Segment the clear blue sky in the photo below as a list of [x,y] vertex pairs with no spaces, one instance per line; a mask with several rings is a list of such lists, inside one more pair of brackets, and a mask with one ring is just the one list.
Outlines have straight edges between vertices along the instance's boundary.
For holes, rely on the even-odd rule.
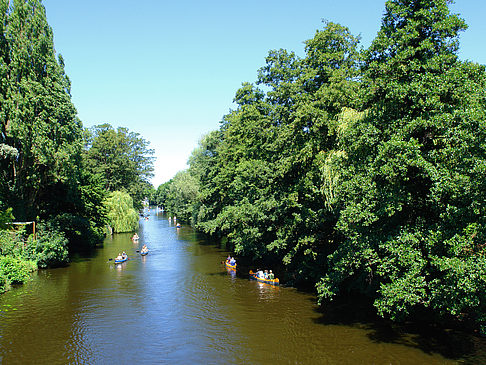
[[[186,168],[187,159],[202,135],[219,128],[219,121],[233,106],[232,99],[242,82],[255,82],[258,68],[263,67],[268,50],[283,48],[304,56],[304,41],[313,37],[316,30],[322,29],[322,19],[339,23],[350,28],[351,32],[362,37],[362,46],[367,47],[379,29],[386,0],[257,0],[235,1],[209,0],[205,1],[187,0],[172,1],[156,0],[86,0],[80,1],[44,0],[48,21],[53,30],[56,50],[64,56],[66,71],[72,82],[72,98],[84,126],[88,127],[106,122],[115,127],[123,126],[149,140],[157,158],[153,183],[155,187],[173,177],[176,172]],[[486,0],[459,0],[450,9],[465,19],[470,28],[461,35],[460,58],[486,65],[486,25],[483,18],[486,14]]]

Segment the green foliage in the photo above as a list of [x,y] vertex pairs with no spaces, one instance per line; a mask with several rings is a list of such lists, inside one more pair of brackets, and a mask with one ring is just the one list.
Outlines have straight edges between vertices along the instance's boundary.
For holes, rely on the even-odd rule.
[[[67,214],[72,217],[71,221],[86,228],[62,226],[71,241],[70,248],[76,248],[100,239],[101,228],[105,223],[103,211],[98,209],[104,197],[100,192],[94,178],[87,176],[82,167],[83,128],[71,100],[69,79],[65,74],[63,57],[55,53],[52,30],[47,23],[45,10],[40,0],[17,0],[0,3],[1,26],[0,45],[0,197],[2,203],[1,210],[12,206],[12,213],[19,221],[47,220]],[[0,225],[8,218],[8,212],[0,218]],[[82,235],[72,235],[70,230],[80,231]]]
[[166,207],[167,199],[167,194],[171,181],[168,181],[158,186],[158,187],[153,194],[151,198],[151,202],[149,203],[162,207]]
[[23,257],[36,262],[38,267],[42,268],[51,267],[55,267],[65,265],[68,261],[68,241],[64,233],[56,222],[52,221],[38,224],[36,239],[31,234],[26,241],[23,253]]
[[113,229],[114,233],[130,232],[135,231],[138,227],[139,218],[137,213],[133,206],[133,201],[129,194],[120,191],[116,191],[111,193],[105,201],[105,205],[107,212],[108,223]]
[[4,211],[0,211],[0,230],[6,229],[7,227],[7,223],[9,223],[13,221],[14,217],[12,214],[12,208],[9,208]]
[[62,57],[57,58],[54,50],[52,30],[47,23],[44,8],[40,0],[17,0],[10,6],[10,2],[2,2],[1,12],[2,20],[2,30],[0,49],[0,103],[2,107],[0,113],[0,142],[2,153],[0,153],[0,169],[2,176],[0,180],[0,198],[9,206],[13,207],[13,213],[19,219],[31,219],[41,213],[46,191],[55,186],[75,185],[73,179],[81,147],[81,124],[76,117],[76,111],[71,101],[70,90],[70,82],[64,72]]
[[25,234],[25,230],[14,231],[4,230],[0,230],[0,256],[12,256],[18,258],[27,258],[23,255],[25,244],[24,240]]
[[177,173],[167,186],[168,186],[166,194],[164,207],[170,215],[175,215],[180,221],[189,221],[192,215],[193,205],[198,193],[198,182],[191,174],[188,170],[185,170]]
[[4,291],[9,288],[10,284],[19,284],[23,283],[29,279],[31,272],[35,271],[36,267],[35,263],[27,261],[22,261],[22,260],[7,256],[0,256],[0,292]]
[[141,201],[151,193],[149,180],[153,175],[153,150],[148,148],[149,143],[137,133],[130,132],[125,128],[119,128],[115,131],[109,124],[103,124],[92,128],[85,136],[85,143],[86,147],[85,154],[86,167],[90,174],[100,177],[103,182],[104,189],[108,191],[125,191],[131,195],[135,203],[137,208],[141,208]]
[[424,311],[442,316],[471,317],[483,325],[486,321],[486,264],[485,260],[486,224],[486,75],[484,66],[457,60],[458,33],[466,28],[462,19],[450,13],[446,1],[393,0],[387,2],[381,30],[369,48],[359,53],[358,40],[345,27],[329,22],[306,43],[304,59],[286,50],[269,51],[265,66],[260,69],[257,84],[267,91],[245,82],[234,97],[237,108],[224,117],[220,129],[203,138],[189,160],[190,168],[159,188],[158,194],[172,212],[192,213],[191,219],[197,229],[212,235],[227,236],[236,253],[286,266],[287,282],[314,282],[322,305],[341,293],[359,293],[373,300],[379,315],[402,321]]
[[326,274],[317,286],[321,299],[330,299],[341,290],[357,289],[373,298],[379,314],[399,320],[412,316],[420,308],[451,315],[467,314],[480,319],[484,310],[484,250],[481,245],[486,238],[485,211],[485,184],[482,175],[486,154],[485,137],[485,93],[486,79],[483,66],[458,61],[456,56],[458,31],[465,28],[463,21],[449,12],[446,2],[388,1],[381,31],[364,56],[362,94],[366,112],[352,121],[344,131],[339,142],[345,156],[339,169],[341,183],[334,192],[334,206],[341,210],[336,228],[345,239],[330,257],[330,266],[333,270]]

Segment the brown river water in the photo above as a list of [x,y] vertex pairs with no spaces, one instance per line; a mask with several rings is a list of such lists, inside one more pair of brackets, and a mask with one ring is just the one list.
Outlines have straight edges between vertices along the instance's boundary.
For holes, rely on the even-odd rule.
[[[103,248],[97,250],[91,257],[76,259],[68,267],[39,271],[31,281],[0,296],[0,364],[308,364],[486,364],[485,340],[456,332],[435,337],[423,334],[384,330],[380,324],[330,318],[317,308],[315,296],[286,286],[276,287],[251,281],[242,273],[235,276],[220,263],[229,253],[216,244],[200,237],[189,227],[176,228],[162,213],[150,210],[150,220],[141,220],[138,243],[132,243],[129,233],[107,238]],[[127,251],[131,260],[116,266],[109,260],[121,251]],[[136,252],[145,242],[151,252],[143,258]]]

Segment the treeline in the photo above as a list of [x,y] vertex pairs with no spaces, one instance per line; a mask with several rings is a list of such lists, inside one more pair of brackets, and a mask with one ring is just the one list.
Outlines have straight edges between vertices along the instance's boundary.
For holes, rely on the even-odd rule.
[[[89,129],[84,129],[71,100],[70,81],[64,71],[63,58],[55,53],[52,30],[47,23],[44,6],[40,0],[16,0],[0,2],[0,244],[0,293],[12,283],[24,282],[28,271],[41,267],[61,265],[68,261],[68,253],[92,247],[101,242],[108,224],[116,232],[131,231],[137,227],[138,215],[135,209],[140,207],[142,199],[151,189],[149,182],[153,169],[152,152],[144,139],[125,128],[114,129],[106,123]],[[18,222],[36,222],[36,236],[32,225],[11,225]]]
[[256,85],[244,83],[234,96],[237,107],[223,118],[220,128],[204,137],[189,159],[189,168],[158,188],[153,200],[177,217],[191,222],[198,230],[215,236],[226,237],[236,254],[285,266],[286,280],[292,284],[315,283],[320,303],[325,303],[340,295],[358,294],[373,302],[379,315],[399,321],[425,312],[430,318],[470,318],[483,325],[486,318],[486,114],[486,73],[483,65],[457,59],[458,34],[467,28],[463,20],[450,12],[447,1],[394,0],[386,2],[381,28],[368,49],[359,48],[359,39],[344,26],[329,22],[305,43],[305,58],[284,49],[271,51],[259,72]]

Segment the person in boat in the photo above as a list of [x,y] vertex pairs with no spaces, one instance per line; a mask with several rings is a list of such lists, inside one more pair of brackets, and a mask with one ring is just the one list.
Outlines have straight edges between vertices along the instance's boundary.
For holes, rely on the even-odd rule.
[[144,244],[141,250],[142,253],[144,253],[148,251],[148,249],[146,245]]
[[268,277],[269,280],[274,280],[274,278],[275,278],[273,273],[272,270],[269,270]]
[[136,232],[132,238],[134,240],[138,240],[139,238],[138,234]]
[[229,262],[231,266],[234,266],[236,263],[236,259],[235,261],[234,257],[231,257]]
[[260,269],[259,268],[256,274],[258,278],[264,278],[264,275],[262,270]]
[[123,259],[127,258],[127,255],[125,251],[123,251],[122,256]]
[[229,254],[226,260],[229,264],[229,261],[230,263],[231,257]]
[[265,270],[263,275],[265,279],[268,279],[268,270]]
[[123,258],[121,253],[119,253],[117,257],[116,256],[115,260],[122,260]]

